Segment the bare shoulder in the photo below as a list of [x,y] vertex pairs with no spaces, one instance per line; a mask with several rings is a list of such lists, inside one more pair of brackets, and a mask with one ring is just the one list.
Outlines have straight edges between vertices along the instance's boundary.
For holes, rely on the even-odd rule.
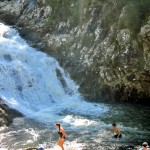
[[117,126],[117,130],[120,130],[119,126],[118,128]]

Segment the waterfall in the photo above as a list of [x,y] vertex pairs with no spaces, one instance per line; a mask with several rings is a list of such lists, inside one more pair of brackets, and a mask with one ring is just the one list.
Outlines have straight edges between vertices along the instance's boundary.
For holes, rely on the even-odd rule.
[[[5,101],[9,106],[19,111],[29,118],[32,118],[47,122],[50,120],[57,120],[59,116],[61,120],[61,114],[69,112],[73,113],[88,114],[94,114],[96,115],[99,110],[100,113],[105,111],[106,109],[100,106],[85,102],[81,97],[78,91],[78,86],[70,79],[69,75],[66,75],[63,69],[60,67],[58,62],[53,58],[42,52],[38,51],[27,44],[25,40],[20,37],[18,32],[14,29],[1,23],[0,26],[0,95]],[[57,113],[57,117],[55,116]]]
[[[25,40],[20,37],[18,32],[13,28],[0,23],[0,98],[2,98],[8,106],[21,112],[26,117],[15,118],[11,126],[7,128],[0,128],[0,147],[3,149],[19,149],[31,147],[43,147],[51,149],[57,149],[56,140],[57,139],[55,125],[56,122],[60,122],[67,132],[69,136],[65,143],[65,149],[74,149],[78,150],[85,149],[115,149],[122,145],[129,144],[139,141],[147,141],[150,136],[149,132],[150,128],[149,121],[147,121],[149,117],[149,108],[142,106],[117,105],[110,106],[105,104],[98,104],[87,102],[84,100],[78,91],[78,87],[64,71],[56,60],[48,55],[33,48],[28,45]],[[123,134],[123,138],[114,144],[114,140],[108,134],[108,129],[111,129],[111,122],[115,120],[120,127]],[[142,120],[139,117],[139,109],[142,116],[144,116]],[[144,121],[145,125],[141,126]]]

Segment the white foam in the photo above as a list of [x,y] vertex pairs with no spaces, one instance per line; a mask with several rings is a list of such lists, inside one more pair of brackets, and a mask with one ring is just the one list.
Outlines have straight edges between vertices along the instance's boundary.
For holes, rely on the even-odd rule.
[[[48,122],[64,119],[58,114],[69,112],[76,114],[91,115],[99,115],[104,112],[107,111],[107,107],[100,105],[94,106],[96,105],[83,101],[78,91],[78,86],[70,79],[69,75],[66,75],[63,69],[60,67],[58,62],[53,58],[29,46],[19,35],[16,30],[4,25],[5,24],[0,24],[0,86],[0,95],[6,102],[9,106],[18,110],[28,117],[36,119],[43,122]],[[56,70],[59,70],[61,77],[65,82],[65,87],[61,82],[57,74]],[[78,125],[75,122],[74,125]]]
[[92,125],[96,125],[98,123],[95,121],[89,120],[85,118],[82,117],[82,118],[78,116],[75,117],[75,116],[68,115],[63,118],[63,122],[68,123],[72,125],[77,127],[78,126],[84,126],[84,127]]

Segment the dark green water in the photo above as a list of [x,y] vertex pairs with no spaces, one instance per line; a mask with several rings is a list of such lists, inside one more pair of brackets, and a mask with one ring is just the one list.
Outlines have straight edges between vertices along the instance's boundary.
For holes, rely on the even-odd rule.
[[[96,116],[75,114],[72,114],[68,112],[64,112],[59,116],[62,116],[61,122],[63,126],[68,134],[68,136],[66,139],[65,146],[66,150],[117,150],[129,149],[128,145],[132,149],[138,149],[144,141],[150,142],[150,108],[145,106],[140,105],[118,104],[104,104],[109,108],[106,112]],[[16,118],[11,126],[7,128],[1,128],[0,145],[3,149],[15,149],[15,150],[28,148],[31,147],[43,147],[46,149],[50,149],[54,150],[59,149],[56,144],[58,136],[57,131],[55,127],[55,122],[51,121],[50,123],[44,123],[38,122],[34,120],[26,118]],[[116,122],[120,128],[122,132],[123,138],[119,140],[113,139],[108,133],[111,129],[111,122]]]

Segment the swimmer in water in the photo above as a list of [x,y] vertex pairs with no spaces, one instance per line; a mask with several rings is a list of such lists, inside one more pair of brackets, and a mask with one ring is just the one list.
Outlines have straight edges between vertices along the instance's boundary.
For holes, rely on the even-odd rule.
[[113,122],[112,127],[112,131],[116,134],[112,136],[114,137],[112,138],[117,138],[117,139],[122,137],[122,135],[120,130],[121,129],[117,127],[115,122],[114,124]]
[[145,141],[142,145],[142,148],[139,150],[150,150],[150,149],[146,148],[148,147],[148,143],[146,142]]
[[58,122],[56,125],[56,129],[57,127],[58,129],[59,138],[57,144],[62,148],[60,149],[64,150],[64,146],[63,146],[65,139],[65,138],[67,135],[64,130]]

